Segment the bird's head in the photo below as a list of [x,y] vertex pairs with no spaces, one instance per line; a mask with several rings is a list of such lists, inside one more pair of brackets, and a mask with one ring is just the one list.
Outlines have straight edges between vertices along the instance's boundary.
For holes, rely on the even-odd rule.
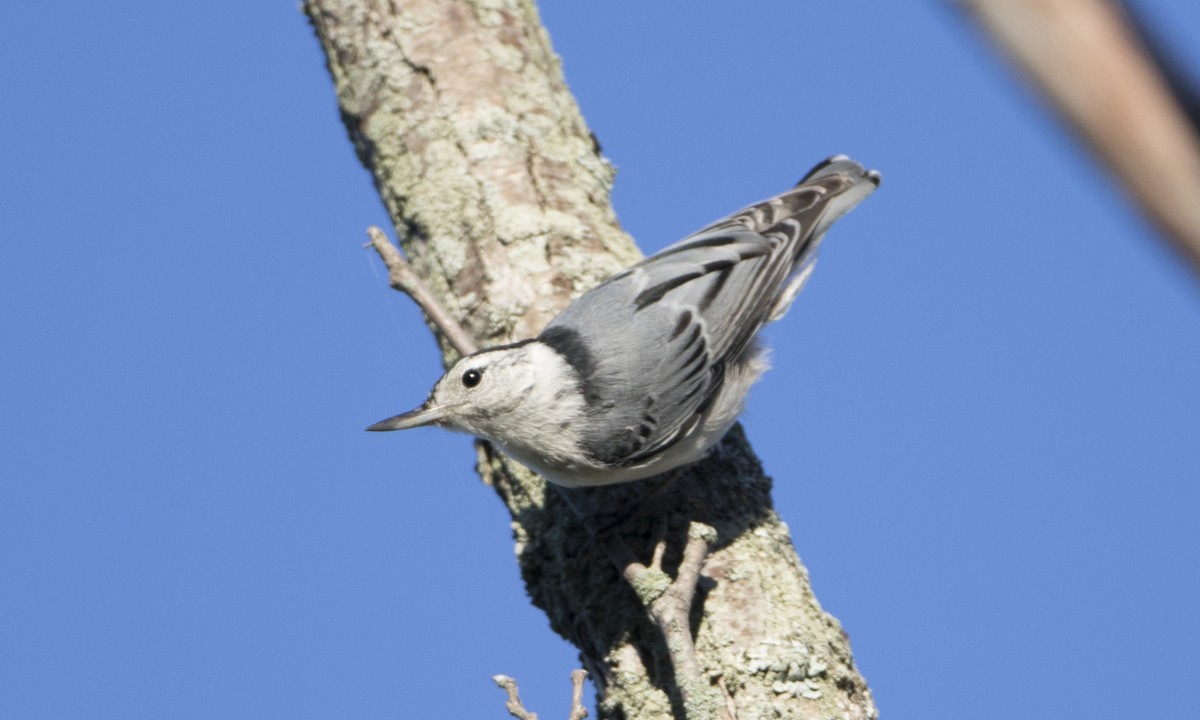
[[400,430],[429,425],[434,425],[468,433],[503,443],[510,440],[512,430],[525,424],[520,416],[547,412],[539,404],[547,385],[556,385],[555,376],[544,366],[546,353],[553,352],[531,341],[487,349],[462,358],[451,367],[435,385],[426,401],[415,409],[371,425],[367,430],[374,431]]

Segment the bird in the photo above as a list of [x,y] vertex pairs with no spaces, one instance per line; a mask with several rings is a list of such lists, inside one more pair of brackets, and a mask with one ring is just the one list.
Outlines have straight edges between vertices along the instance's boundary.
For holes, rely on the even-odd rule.
[[756,337],[761,327],[783,316],[811,274],[818,246],[828,228],[878,187],[882,176],[842,154],[818,163],[793,188],[715,222],[613,276],[576,298],[535,337],[484,349],[459,359],[435,384],[427,399],[417,408],[368,426],[368,431],[392,431],[432,425],[481,437],[553,483],[565,487],[601,486],[659,476],[702,459],[738,420],[749,390],[767,368],[764,349]]

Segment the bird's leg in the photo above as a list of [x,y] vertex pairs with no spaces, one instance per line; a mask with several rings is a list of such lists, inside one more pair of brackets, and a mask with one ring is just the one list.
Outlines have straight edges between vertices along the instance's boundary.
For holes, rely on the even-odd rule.
[[625,521],[644,516],[655,509],[661,509],[661,502],[665,499],[667,492],[681,476],[685,470],[687,466],[670,471],[669,473],[652,478],[657,484],[633,503],[636,507]]
[[478,346],[473,338],[450,314],[440,303],[428,286],[420,279],[396,246],[387,237],[381,229],[371,225],[367,230],[370,240],[369,245],[373,247],[388,270],[390,286],[408,295],[417,305],[455,351],[461,356],[469,355],[478,350]]
[[634,498],[617,497],[615,502],[605,502],[616,492],[635,489],[633,487],[623,488],[557,488],[588,531],[591,537],[584,549],[596,540],[629,528],[634,521],[662,508],[662,502],[675,481],[682,475],[684,468],[680,468],[663,475],[645,479],[645,483],[655,483],[649,490]]

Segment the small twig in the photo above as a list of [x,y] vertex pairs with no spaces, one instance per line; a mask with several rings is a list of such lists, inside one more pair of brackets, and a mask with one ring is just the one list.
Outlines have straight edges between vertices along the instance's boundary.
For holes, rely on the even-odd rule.
[[724,675],[719,675],[716,679],[716,684],[721,691],[725,701],[725,708],[729,720],[738,720],[737,715],[736,704],[728,688]]
[[588,717],[588,710],[582,705],[582,700],[584,685],[584,681],[587,676],[587,672],[582,669],[577,669],[571,672],[571,679],[573,688],[571,710],[568,720],[583,720]]
[[650,567],[656,570],[662,571],[662,563],[666,548],[666,537],[667,523],[665,519],[660,519],[655,525],[654,538],[655,542]]
[[[537,714],[526,709],[520,700],[518,687],[515,679],[504,675],[495,675],[492,679],[500,687],[505,690],[507,696],[506,708],[511,715],[519,720],[537,720]],[[583,720],[588,717],[588,712],[582,703],[584,681],[588,673],[580,668],[571,672],[571,679],[573,688],[571,710],[568,720]]]
[[700,574],[704,561],[707,557],[711,543],[716,540],[716,532],[712,527],[696,522],[691,522],[688,529],[688,538],[676,577],[667,595],[675,599],[681,610],[689,612],[699,580]]
[[669,580],[661,568],[662,543],[656,543],[652,565],[647,566],[629,558],[628,548],[617,539],[606,544],[620,571],[636,592],[663,636],[674,673],[676,683],[688,720],[717,717],[717,709],[706,690],[690,627],[690,613],[702,566],[716,535],[714,528],[693,521],[688,528],[688,539],[674,580]]
[[537,714],[526,710],[521,702],[516,681],[512,678],[504,675],[495,675],[492,679],[498,686],[505,690],[507,695],[506,708],[511,715],[519,720],[537,720]]
[[472,354],[478,350],[478,346],[472,337],[443,307],[431,290],[418,276],[396,246],[390,241],[381,229],[375,226],[369,226],[367,232],[372,246],[388,270],[390,285],[395,289],[405,293],[415,302],[429,320],[461,356]]

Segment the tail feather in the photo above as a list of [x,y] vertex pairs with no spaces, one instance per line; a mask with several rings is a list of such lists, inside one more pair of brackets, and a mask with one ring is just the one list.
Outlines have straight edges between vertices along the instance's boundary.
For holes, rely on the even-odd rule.
[[875,170],[866,170],[862,165],[846,156],[839,154],[826,159],[811,169],[797,185],[801,185],[805,183],[836,174],[842,174],[855,180],[854,185],[839,195],[829,204],[812,233],[814,240],[818,240],[831,225],[859,204],[879,186],[882,180],[881,174]]

